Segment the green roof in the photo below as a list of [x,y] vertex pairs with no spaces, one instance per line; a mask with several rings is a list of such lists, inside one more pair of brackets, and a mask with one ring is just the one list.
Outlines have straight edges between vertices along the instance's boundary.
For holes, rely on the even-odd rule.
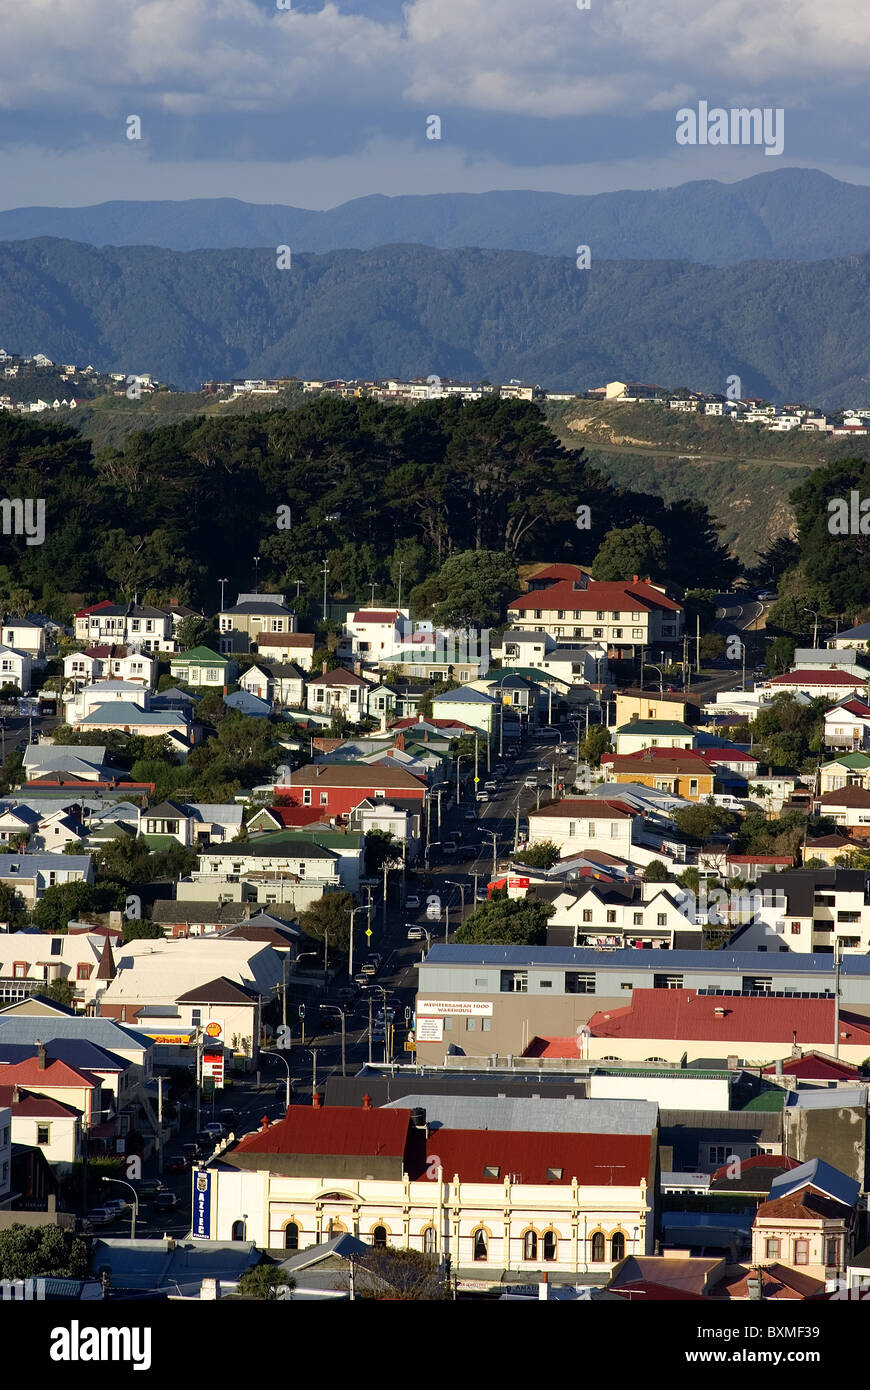
[[[525,677],[537,685],[549,684],[562,685],[566,690],[570,688],[570,683],[563,678],[539,668],[518,666],[507,668],[511,673]],[[491,670],[487,675],[487,679],[497,677],[499,673],[497,670]]]
[[[256,840],[247,842],[267,850],[291,849],[303,842],[312,842],[322,848],[351,846],[357,848],[361,846],[364,837],[358,832],[319,829],[315,824],[302,827],[258,834]],[[244,850],[244,844],[235,847]]]
[[217,664],[228,665],[230,659],[204,646],[200,645],[182,654],[174,654],[170,660],[170,665],[183,662],[201,663],[211,665]]
[[786,1091],[777,1087],[759,1093],[751,1098],[743,1108],[743,1112],[779,1112],[783,1109],[786,1096]]
[[862,769],[870,766],[870,755],[862,752],[854,752],[835,757],[823,765],[823,768],[838,765],[854,768],[858,768]]

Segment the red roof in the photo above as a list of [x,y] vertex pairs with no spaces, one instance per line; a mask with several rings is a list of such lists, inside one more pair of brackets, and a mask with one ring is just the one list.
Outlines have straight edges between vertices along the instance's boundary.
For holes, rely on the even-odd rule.
[[[430,1169],[433,1163],[441,1167],[446,1179],[458,1173],[461,1181],[485,1184],[503,1184],[506,1176],[522,1183],[535,1185],[570,1186],[573,1177],[586,1186],[634,1186],[650,1176],[652,1137],[642,1135],[604,1135],[572,1133],[443,1129],[432,1132],[427,1141],[426,1162]],[[562,1177],[548,1179],[548,1170],[560,1169]],[[485,1168],[497,1169],[498,1176],[486,1175]]]
[[674,612],[682,612],[681,606],[643,580],[624,582],[602,582],[590,581],[586,589],[575,589],[570,581],[559,582],[543,590],[529,592],[508,602],[508,611],[531,609],[577,611],[603,610],[620,611],[663,609]]
[[0,1089],[0,1107],[11,1106],[14,1115],[32,1116],[36,1117],[53,1116],[60,1118],[78,1116],[81,1112],[59,1100],[19,1089],[17,1101],[13,1099],[15,1088],[10,1085],[2,1085]]
[[[789,1171],[801,1165],[800,1161],[794,1158],[783,1155],[761,1153],[747,1159],[741,1159],[741,1172],[757,1168],[772,1169],[779,1169],[783,1171]],[[734,1177],[729,1163],[718,1169],[711,1177],[711,1181],[730,1178]]]
[[737,855],[727,854],[726,863],[743,864],[768,864],[790,866],[794,863],[793,856],[762,855],[758,854],[744,855]]
[[[269,812],[278,818],[285,827],[289,828],[302,827],[315,824],[322,820],[326,809],[312,806],[278,805],[266,808]],[[279,786],[275,791],[277,795],[282,790]]]
[[311,1107],[294,1105],[288,1112],[285,1118],[263,1130],[246,1136],[236,1144],[234,1152],[238,1154],[264,1154],[404,1156],[411,1113],[408,1109],[383,1109],[342,1106]]
[[427,717],[423,720],[413,716],[408,716],[390,723],[390,729],[409,729],[419,725],[427,725],[439,729],[443,728],[458,729],[463,731],[474,732],[473,727],[458,719],[439,717]]
[[352,621],[363,623],[378,623],[385,624],[394,623],[403,615],[397,610],[360,610],[353,614]]
[[[782,1074],[802,1079],[835,1080],[853,1079],[861,1074],[858,1067],[816,1051],[812,1051],[800,1057],[788,1057],[781,1062]],[[776,1074],[776,1063],[764,1067],[765,1074]]]
[[96,612],[98,612],[106,608],[115,606],[110,600],[106,599],[77,611],[74,618],[84,617]]
[[838,685],[848,688],[855,688],[863,686],[866,682],[866,678],[856,678],[845,672],[833,669],[816,669],[810,670],[802,669],[768,679],[766,685],[815,685],[834,686]]
[[314,644],[314,634],[308,633],[260,633],[257,637],[257,648],[261,649],[263,645],[281,647],[298,647],[302,648],[309,647],[313,650]]
[[[600,1038],[657,1038],[688,1041],[715,1040],[726,1042],[791,1042],[793,1030],[797,1035],[797,1043],[813,1046],[833,1038],[834,999],[755,997],[736,995],[712,996],[685,989],[634,989],[631,1005],[595,1013],[588,1023],[592,1036]],[[840,1011],[840,1041],[852,1045],[870,1046],[870,1020]]]
[[840,702],[835,706],[827,711],[825,717],[826,719],[837,714],[840,711],[846,711],[859,717],[864,718],[870,718],[870,706],[859,699],[855,698]]
[[530,1058],[545,1057],[578,1060],[580,1056],[579,1040],[577,1036],[558,1037],[542,1037],[536,1035],[528,1045],[522,1055]]
[[710,748],[694,751],[699,751],[702,758],[709,763],[749,762],[758,765],[758,759],[752,754],[734,749]]
[[706,1300],[704,1295],[676,1288],[652,1281],[635,1281],[622,1285],[609,1287],[608,1291],[623,1297],[628,1301],[679,1301]]
[[72,1066],[60,1060],[46,1059],[45,1067],[39,1068],[38,1057],[35,1055],[20,1062],[0,1064],[0,1077],[5,1085],[68,1087],[91,1089],[98,1087],[102,1084],[101,1079],[90,1072]]
[[529,575],[529,580],[536,583],[542,580],[567,581],[580,580],[584,573],[588,575],[590,571],[578,565],[567,563],[555,563],[538,570]]

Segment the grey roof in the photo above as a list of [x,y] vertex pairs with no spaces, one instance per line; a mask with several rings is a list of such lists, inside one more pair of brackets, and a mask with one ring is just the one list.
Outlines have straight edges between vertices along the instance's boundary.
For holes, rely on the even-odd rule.
[[[123,1058],[88,1039],[56,1037],[48,1041],[40,1036],[42,1041],[46,1042],[48,1060],[59,1060],[71,1066],[91,1071],[124,1072],[132,1065],[131,1060]],[[4,1035],[0,1032],[0,1063],[14,1064],[35,1055],[35,1043],[13,1043],[4,1041]],[[2,1081],[2,1068],[0,1068],[0,1081]]]
[[658,1104],[653,1102],[632,1100],[589,1100],[584,1098],[488,1097],[464,1095],[439,1095],[417,1093],[403,1096],[400,1100],[389,1103],[382,1108],[414,1109],[418,1107],[426,1111],[427,1123],[439,1128],[479,1130],[603,1134],[650,1134],[658,1122]]
[[68,756],[80,762],[90,764],[96,768],[102,766],[106,761],[107,747],[99,745],[67,745],[48,744],[44,745],[28,745],[24,752],[23,761],[26,768],[41,766],[53,766],[52,760],[60,755]]
[[144,724],[173,724],[177,727],[186,728],[186,719],[176,710],[145,710],[135,704],[125,701],[107,701],[94,709],[79,722],[79,727],[84,727],[92,724],[101,727],[105,725]]
[[840,632],[837,636],[837,641],[852,640],[863,642],[870,641],[870,622],[866,622],[846,631]]
[[256,615],[265,614],[271,616],[275,615],[290,616],[292,611],[286,607],[279,596],[271,595],[263,595],[263,601],[247,600],[221,610],[221,614],[232,615]]
[[[653,971],[667,966],[669,970],[686,969],[772,974],[782,972],[790,974],[830,974],[833,979],[834,967],[832,955],[790,953],[786,956],[748,952],[675,950],[643,952],[630,948],[602,952],[593,948],[453,945],[434,944],[427,954],[425,964],[439,966],[474,965],[606,968],[622,969],[641,966]],[[870,975],[870,955],[848,955],[841,961],[841,974]]]
[[860,1183],[818,1158],[813,1158],[777,1178],[772,1182],[770,1190],[770,1200],[788,1195],[807,1184],[811,1184],[837,1201],[849,1207],[855,1206],[860,1190]]
[[43,1042],[48,1044],[57,1039],[86,1039],[109,1052],[136,1047],[147,1053],[155,1044],[112,1019],[99,1017],[36,1015],[0,1015],[0,1042],[6,1044]]
[[247,921],[247,905],[239,902],[231,902],[220,904],[212,900],[206,901],[187,900],[179,901],[158,899],[152,905],[152,919],[159,924],[190,923],[243,923]]
[[280,1262],[278,1267],[290,1273],[305,1270],[333,1256],[337,1256],[347,1259],[369,1252],[373,1247],[346,1233],[344,1233],[323,1243],[298,1252]]
[[50,853],[21,853],[0,855],[0,878],[20,877],[26,878],[38,872],[77,869],[86,873],[91,863],[91,855],[69,855]]
[[202,849],[198,852],[204,857],[215,856],[229,856],[237,859],[251,857],[275,857],[299,859],[339,859],[338,855],[310,840],[300,839],[295,841],[284,838],[285,832],[278,832],[282,837],[281,843],[277,844],[270,837],[261,841],[248,841],[238,844],[218,845]]
[[239,1242],[193,1239],[176,1241],[173,1251],[167,1251],[166,1240],[150,1240],[99,1239],[94,1241],[91,1266],[96,1270],[109,1268],[113,1286],[132,1289],[178,1288],[184,1290],[198,1287],[205,1277],[236,1281],[247,1268],[259,1263],[260,1253],[252,1242]]
[[819,664],[830,667],[855,664],[855,654],[853,649],[815,648],[796,648],[793,659],[793,668],[800,669],[807,664],[812,665]]
[[806,1089],[788,1093],[785,1102],[786,1107],[800,1109],[837,1109],[851,1107],[866,1109],[868,1089],[864,1084],[852,1087],[838,1087],[830,1089]]

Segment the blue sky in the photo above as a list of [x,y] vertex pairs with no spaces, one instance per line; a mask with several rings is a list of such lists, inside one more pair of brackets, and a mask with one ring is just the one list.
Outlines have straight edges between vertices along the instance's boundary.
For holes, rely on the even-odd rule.
[[[592,193],[621,188],[665,187],[704,177],[729,181],[783,166],[814,167],[851,182],[870,183],[870,6],[835,0],[590,0],[589,10],[578,10],[576,0],[340,0],[293,0],[292,10],[277,9],[278,0],[28,0],[4,9],[0,69],[0,207],[89,204],[115,198],[169,199],[220,196],[321,208],[371,193],[401,194],[519,188]],[[702,99],[714,105],[783,108],[786,148],[776,160],[753,148],[677,146],[675,111]],[[426,140],[426,117],[436,113],[442,120],[442,140]],[[142,117],[142,141],[126,140],[126,117]]]

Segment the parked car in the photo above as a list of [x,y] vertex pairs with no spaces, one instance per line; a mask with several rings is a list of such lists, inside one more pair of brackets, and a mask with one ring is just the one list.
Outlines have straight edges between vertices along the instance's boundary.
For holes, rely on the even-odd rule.
[[476,895],[476,900],[479,902],[484,902],[488,900],[488,892],[486,888],[478,888]]
[[201,1129],[195,1136],[196,1142],[201,1149],[210,1152],[214,1146],[215,1140],[215,1136],[209,1129]]
[[191,1165],[189,1159],[183,1154],[175,1154],[168,1156],[164,1163],[164,1171],[168,1173],[184,1173],[188,1171]]
[[483,785],[483,789],[488,792],[496,792],[498,789],[498,783],[494,780],[487,780]]
[[369,979],[369,973],[361,969],[353,977],[354,985],[360,988],[364,988],[368,985]]
[[447,841],[442,846],[442,850],[445,855],[455,855],[457,851],[456,843],[452,841]]
[[544,763],[538,763],[536,767],[536,772],[542,772],[546,773],[550,771],[550,764]]
[[489,793],[485,791],[481,791],[477,793],[477,801],[480,803],[485,803],[489,801]]
[[140,1202],[145,1201],[151,1201],[160,1192],[165,1190],[164,1185],[159,1178],[151,1178],[149,1179],[142,1179],[135,1185],[137,1196]]
[[119,1217],[128,1212],[133,1203],[128,1200],[120,1197],[115,1197],[104,1200],[103,1206],[108,1210],[114,1210]]
[[419,896],[416,894],[411,894],[406,897],[405,902],[405,909],[418,909],[421,905]]
[[407,940],[412,941],[423,940],[425,936],[425,933],[422,927],[415,925],[408,926],[407,935]]
[[368,977],[374,977],[377,973],[377,967],[372,961],[365,961],[360,969],[360,973],[364,979]]
[[173,1210],[178,1204],[178,1199],[175,1193],[167,1190],[157,1194],[152,1204],[152,1209],[158,1212],[167,1212]]
[[524,780],[523,784],[524,788],[536,789],[538,784],[536,775],[529,775]]
[[119,1212],[114,1208],[109,1208],[104,1206],[91,1209],[87,1214],[86,1220],[92,1226],[105,1226],[113,1223],[119,1217]]
[[217,1117],[225,1126],[231,1126],[235,1124],[237,1117],[233,1108],[229,1107],[225,1107],[218,1110]]
[[383,958],[382,954],[378,952],[369,952],[366,957],[366,961],[374,963],[378,968],[382,964]]
[[208,1123],[204,1126],[204,1130],[215,1140],[223,1138],[225,1134],[225,1128],[222,1122],[213,1121]]
[[200,1157],[200,1146],[195,1142],[187,1142],[182,1147],[182,1155],[191,1163],[195,1162]]

